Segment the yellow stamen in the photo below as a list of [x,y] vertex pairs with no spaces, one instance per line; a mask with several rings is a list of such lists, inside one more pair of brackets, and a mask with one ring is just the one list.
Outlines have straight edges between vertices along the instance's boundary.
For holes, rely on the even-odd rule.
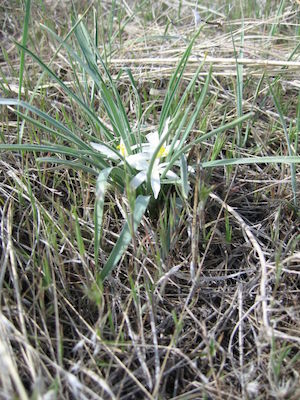
[[117,148],[118,149],[124,158],[126,155],[126,149],[124,143],[121,142],[117,147]]
[[158,158],[165,157],[169,154],[168,153],[165,147],[163,146],[162,146],[159,151],[157,157]]

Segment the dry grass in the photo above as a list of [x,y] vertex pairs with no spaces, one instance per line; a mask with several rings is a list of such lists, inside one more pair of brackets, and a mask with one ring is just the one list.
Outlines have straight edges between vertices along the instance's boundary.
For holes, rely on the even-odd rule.
[[[200,171],[191,182],[192,189],[189,200],[179,203],[175,190],[166,191],[163,201],[143,219],[135,240],[102,288],[97,285],[93,254],[93,215],[95,179],[85,173],[47,165],[37,165],[35,154],[0,152],[0,238],[1,246],[0,297],[0,398],[47,399],[298,399],[300,395],[300,325],[299,288],[300,282],[299,209],[294,206],[289,165],[257,164]],[[274,84],[285,120],[295,138],[300,76],[299,50],[289,59],[299,40],[299,8],[292,2],[286,2],[283,12],[276,16],[276,9],[270,8],[264,16],[258,6],[245,16],[243,26],[236,7],[229,19],[226,7],[214,13],[206,12],[206,2],[201,2],[202,16],[219,25],[205,25],[195,45],[182,85],[190,79],[198,63],[205,59],[203,76],[212,63],[213,79],[210,85],[210,100],[193,131],[194,137],[223,123],[224,114],[229,119],[237,115],[236,68],[233,38],[238,52],[244,34],[243,75],[244,79],[243,112],[255,110],[255,117],[248,127],[248,137],[243,146],[236,146],[236,134],[234,130],[225,133],[219,157],[287,154],[287,147],[278,112],[268,91],[268,80]],[[183,0],[178,20],[178,4],[166,1],[138,7],[138,2],[117,2],[112,39],[106,23],[100,45],[108,53],[107,62],[115,77],[123,66],[132,68],[143,103],[145,123],[149,129],[156,125],[168,79],[195,29],[192,11],[194,4]],[[1,95],[13,97],[17,95],[19,54],[8,37],[21,38],[23,15],[19,2],[3,2],[0,32],[3,44],[1,60]],[[66,17],[71,12],[67,1],[63,8],[52,2],[33,3],[29,45],[47,63],[56,49],[39,26],[39,22],[49,23],[63,36],[67,33]],[[88,129],[79,111],[54,83],[44,79],[35,98],[35,104],[60,119],[68,122],[72,128]],[[104,228],[100,257],[103,264],[121,231],[126,213],[126,198],[113,190],[106,198]],[[15,142],[17,135],[17,119],[11,111],[1,107],[0,137],[3,142]],[[39,67],[27,59],[23,97],[29,99],[40,74]],[[71,66],[63,50],[52,65],[68,85],[73,86]],[[119,89],[132,121],[135,116],[134,96],[130,93],[128,80],[123,74],[119,79]],[[196,162],[199,154],[207,159],[212,156],[215,143],[210,140],[190,154],[191,162]],[[51,138],[26,123],[24,141],[37,142]],[[109,20],[112,5],[105,1],[98,5],[104,22]],[[86,4],[79,4],[77,10],[84,13]],[[295,175],[299,184],[299,166]],[[195,262],[195,271],[191,271],[191,262]],[[263,73],[266,77],[258,86]]]

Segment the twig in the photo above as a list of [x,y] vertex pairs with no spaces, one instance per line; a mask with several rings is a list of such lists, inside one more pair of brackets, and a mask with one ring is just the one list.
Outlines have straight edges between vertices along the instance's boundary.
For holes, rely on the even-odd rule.
[[[240,59],[220,57],[212,57],[208,56],[204,57],[195,57],[191,56],[189,59],[189,64],[199,64],[199,62],[203,62],[205,64],[216,64],[225,66],[229,65],[236,66],[236,64],[265,67],[271,66],[288,67],[300,67],[300,62],[298,61],[267,60],[262,59],[240,58]],[[133,64],[146,65],[144,64],[157,65],[177,65],[180,59],[176,57],[168,57],[156,58],[139,58],[123,59],[119,58],[111,59],[109,63],[116,65]]]
[[242,218],[235,210],[216,195],[211,192],[209,196],[220,204],[237,220],[257,253],[260,261],[261,267],[261,272],[260,293],[262,308],[263,324],[265,329],[265,333],[270,337],[272,336],[272,333],[269,321],[268,314],[268,308],[266,288],[267,282],[267,270],[265,257],[263,252],[257,240],[253,234],[249,226],[245,222]]

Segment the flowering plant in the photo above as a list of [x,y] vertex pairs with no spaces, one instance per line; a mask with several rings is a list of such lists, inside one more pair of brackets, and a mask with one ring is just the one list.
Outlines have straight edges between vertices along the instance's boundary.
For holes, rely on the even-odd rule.
[[[91,146],[109,159],[115,161],[120,161],[120,164],[128,163],[133,169],[139,171],[131,180],[130,184],[133,189],[137,189],[141,184],[147,181],[147,176],[150,175],[150,182],[153,193],[155,199],[157,199],[161,188],[160,176],[165,170],[167,163],[165,162],[161,162],[163,158],[166,158],[169,154],[171,146],[161,144],[160,138],[158,132],[154,131],[146,135],[147,142],[145,142],[140,145],[135,145],[130,147],[131,154],[128,154],[122,138],[117,148],[119,151],[118,153],[110,149],[109,147],[102,144],[91,142]],[[166,172],[166,178],[170,183],[180,181],[179,175],[170,170]],[[170,118],[168,118],[166,122],[162,135],[164,139],[169,133],[168,131]],[[180,141],[176,141],[175,146],[173,146],[174,151],[178,146]]]
[[[132,191],[141,187],[140,194],[130,202],[129,216],[119,237],[103,268],[98,273],[99,280],[103,281],[117,264],[135,233],[147,209],[151,196],[157,199],[161,190],[161,185],[166,183],[180,186],[182,197],[187,198],[189,189],[188,171],[193,169],[187,163],[187,154],[194,145],[237,125],[252,116],[251,112],[191,141],[189,135],[198,117],[208,90],[211,77],[211,68],[203,85],[198,83],[198,78],[203,64],[200,65],[184,91],[178,97],[180,84],[194,42],[200,30],[188,46],[170,79],[165,98],[162,104],[158,130],[143,136],[139,134],[142,124],[142,113],[137,111],[136,131],[133,131],[115,82],[109,72],[94,42],[80,19],[74,22],[73,28],[81,54],[77,52],[49,28],[44,27],[60,45],[64,47],[77,66],[81,75],[90,78],[83,84],[76,78],[77,91],[71,90],[53,70],[36,55],[20,44],[17,45],[38,63],[45,73],[49,75],[69,97],[73,104],[77,106],[88,123],[95,133],[91,135],[88,131],[79,127],[70,128],[69,121],[65,124],[29,103],[16,99],[0,99],[0,104],[16,108],[15,112],[23,119],[23,124],[28,121],[55,138],[54,144],[46,141],[42,144],[22,143],[22,134],[18,135],[18,144],[0,144],[0,150],[47,152],[56,156],[39,157],[36,161],[59,164],[86,172],[97,176],[94,218],[95,227],[94,242],[94,257],[96,267],[99,262],[100,241],[102,228],[104,202],[108,181],[113,182],[122,192],[128,180]],[[95,93],[101,98],[104,111],[108,117],[109,124],[103,122],[88,99],[94,99]],[[235,160],[213,160],[202,163],[203,167],[232,164]],[[138,103],[141,105],[135,83],[130,71],[126,70]],[[39,82],[33,93],[38,92]],[[39,118],[31,118],[30,113]],[[61,144],[56,143],[61,139]]]

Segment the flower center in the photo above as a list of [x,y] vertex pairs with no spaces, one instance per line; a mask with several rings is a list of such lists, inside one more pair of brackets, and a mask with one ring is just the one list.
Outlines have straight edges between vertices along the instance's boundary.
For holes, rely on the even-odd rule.
[[163,146],[162,145],[158,153],[157,158],[165,157],[169,154],[168,153],[165,147]]
[[117,148],[120,152],[123,157],[127,156],[126,155],[126,149],[124,143],[121,142],[117,147]]

